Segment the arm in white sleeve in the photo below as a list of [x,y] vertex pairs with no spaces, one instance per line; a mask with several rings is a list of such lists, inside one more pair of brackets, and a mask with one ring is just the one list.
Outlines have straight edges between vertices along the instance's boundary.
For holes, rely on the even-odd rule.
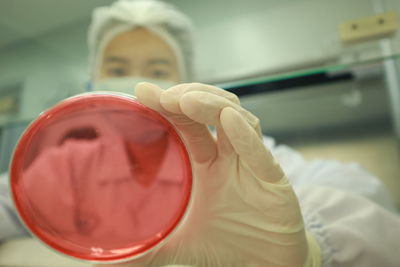
[[12,203],[9,188],[7,173],[0,174],[0,242],[1,242],[7,239],[28,234],[18,219],[16,212]]
[[380,179],[369,173],[358,164],[354,162],[345,164],[335,160],[318,160],[306,161],[302,155],[288,146],[282,145],[275,145],[275,141],[271,138],[264,136],[264,143],[272,152],[285,172],[291,182],[295,187],[308,185],[313,186],[320,186],[334,188],[355,194],[369,199],[387,209],[393,212],[396,212],[395,204],[388,191]]
[[319,243],[321,250],[323,267],[373,267],[377,266],[394,267],[400,266],[400,216],[385,209],[373,202],[365,198],[358,195],[331,188],[306,186],[295,188],[299,199],[306,227],[313,235]]
[[395,205],[383,183],[376,177],[364,170],[356,163],[345,164],[331,160],[322,160],[306,161],[302,155],[289,147],[282,145],[276,146],[273,139],[264,136],[264,144],[270,148],[292,183],[299,199],[306,227],[317,239],[322,251],[323,267],[368,267],[383,266],[388,267],[400,266],[400,217],[396,212]]

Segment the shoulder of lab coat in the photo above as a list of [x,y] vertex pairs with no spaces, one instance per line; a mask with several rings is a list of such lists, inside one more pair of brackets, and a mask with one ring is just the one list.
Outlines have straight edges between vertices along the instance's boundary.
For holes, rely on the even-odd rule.
[[296,151],[285,145],[276,145],[275,140],[269,137],[264,136],[264,143],[270,150],[282,167],[295,189],[299,186],[323,186],[337,189],[364,197],[372,201],[393,212],[396,212],[395,204],[384,184],[376,177],[365,170],[358,164],[354,162],[350,163],[344,163],[334,160],[326,160],[322,159],[306,161],[302,155]]
[[0,242],[6,239],[23,235],[27,235],[28,233],[22,225],[17,217],[15,209],[12,203],[11,197],[9,191],[8,174],[3,172],[0,176]]
[[323,267],[371,267],[380,266],[391,267],[399,266],[400,260],[399,248],[400,232],[400,215],[393,213],[364,197],[337,189],[319,186],[301,186],[296,189],[302,211],[305,224],[307,229],[316,239],[321,249]]
[[400,256],[398,252],[400,236],[400,216],[396,212],[395,206],[382,182],[377,178],[364,170],[357,163],[344,164],[337,161],[319,160],[307,162],[298,152],[284,145],[277,146],[272,138],[264,137],[264,142],[280,163],[293,185],[299,201],[307,230],[313,234],[321,248],[322,258],[322,266],[326,267],[341,266],[339,267],[399,266]]

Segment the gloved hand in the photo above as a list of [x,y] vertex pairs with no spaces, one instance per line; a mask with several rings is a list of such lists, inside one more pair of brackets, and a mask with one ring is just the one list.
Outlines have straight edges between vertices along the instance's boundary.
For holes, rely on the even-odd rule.
[[[152,84],[140,83],[136,88],[136,95],[141,103],[163,114],[173,122],[182,134],[191,153],[195,184],[195,197],[187,221],[168,241],[164,246],[138,260],[113,266],[160,266],[172,264],[206,267],[224,266],[229,267],[302,266],[320,266],[320,249],[314,238],[305,230],[299,205],[293,190],[281,168],[263,143],[258,119],[240,106],[238,98],[233,94],[218,88],[202,84],[181,84],[164,91]],[[216,127],[216,138],[209,132],[208,124]]]

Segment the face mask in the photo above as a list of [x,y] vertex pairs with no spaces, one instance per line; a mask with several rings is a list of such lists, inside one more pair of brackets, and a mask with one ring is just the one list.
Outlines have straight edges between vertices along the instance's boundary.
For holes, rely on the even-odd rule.
[[123,77],[121,78],[111,78],[94,82],[92,88],[93,91],[111,91],[124,93],[128,94],[133,95],[135,94],[134,90],[136,86],[139,82],[147,82],[152,83],[165,90],[177,84],[171,81],[151,79],[147,78],[139,77]]

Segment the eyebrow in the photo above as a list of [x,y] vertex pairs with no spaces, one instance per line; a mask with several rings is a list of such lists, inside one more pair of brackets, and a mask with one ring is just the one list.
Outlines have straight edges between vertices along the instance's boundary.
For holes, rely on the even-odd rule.
[[171,65],[171,61],[167,59],[161,58],[154,58],[147,61],[148,66],[149,65],[162,64],[168,65]]
[[124,58],[115,56],[112,56],[108,57],[104,60],[107,62],[123,63],[126,64],[128,63],[128,60]]

